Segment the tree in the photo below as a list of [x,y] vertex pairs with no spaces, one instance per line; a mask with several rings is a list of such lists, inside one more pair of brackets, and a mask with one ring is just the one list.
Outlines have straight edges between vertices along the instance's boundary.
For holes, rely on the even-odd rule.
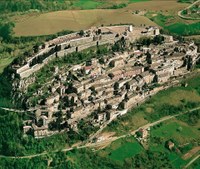
[[80,36],[83,36],[84,35],[84,31],[82,29],[79,33]]
[[33,46],[34,53],[37,53],[39,50],[39,44],[37,44]]
[[117,81],[114,85],[114,89],[117,90],[119,89],[119,83]]
[[155,36],[153,40],[154,44],[162,44],[163,40],[164,42],[164,37],[160,35],[156,35],[158,36]]
[[14,23],[10,22],[2,25],[0,25],[0,38],[1,36],[4,41],[8,41],[12,38],[13,32]]
[[146,59],[148,64],[152,64],[152,60],[150,52],[148,51],[146,55]]

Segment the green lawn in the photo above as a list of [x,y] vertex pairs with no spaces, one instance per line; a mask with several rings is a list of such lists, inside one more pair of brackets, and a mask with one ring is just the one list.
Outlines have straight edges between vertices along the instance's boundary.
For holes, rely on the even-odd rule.
[[[110,1],[112,2],[107,1],[103,1],[87,0],[79,0],[75,2],[74,2],[73,6],[76,7],[83,9],[95,9],[99,7],[100,7],[105,4],[109,9],[110,4],[112,7],[112,5],[116,5],[115,2]],[[131,3],[135,3],[148,1],[150,0],[128,0],[122,1],[123,0],[119,1],[116,2],[118,5],[123,4],[127,4],[128,2]],[[127,5],[123,6],[125,7]]]
[[130,3],[142,2],[149,1],[151,0],[129,0]]
[[188,163],[182,159],[177,153],[172,152],[168,154],[168,157],[171,163],[175,168],[179,169],[186,165]]
[[92,0],[78,0],[80,1],[76,1],[73,5],[74,7],[78,7],[82,9],[94,9],[103,4],[105,2],[99,2]]
[[196,22],[196,23],[189,24],[181,23],[177,23],[164,27],[168,30],[173,33],[180,35],[196,35],[200,34],[200,22]]
[[127,158],[133,157],[135,155],[140,153],[143,149],[139,143],[135,141],[133,142],[127,142],[121,145],[122,146],[116,149],[117,150],[112,151],[110,156],[109,157],[114,160],[123,161]]

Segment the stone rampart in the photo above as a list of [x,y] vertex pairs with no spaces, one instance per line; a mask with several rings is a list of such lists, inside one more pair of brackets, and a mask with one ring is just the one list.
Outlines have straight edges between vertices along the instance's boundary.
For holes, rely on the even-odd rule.
[[[94,36],[84,37],[76,39],[68,40],[68,41],[64,38],[68,37],[72,37],[76,35],[75,34],[71,35],[68,35],[57,38],[46,43],[48,44],[61,45],[61,51],[57,52],[57,56],[60,57],[62,57],[73,52],[80,51],[81,51],[90,47],[92,47],[98,45],[103,45],[109,43],[113,44],[113,43],[119,39],[119,37],[116,37],[116,33],[112,32],[114,33],[103,34],[98,36]],[[49,52],[52,48],[56,47],[54,46],[46,48],[45,49],[41,51],[33,57],[29,59],[28,64],[25,65],[18,69],[17,70],[16,72],[20,75],[20,78],[24,78],[29,76],[33,73],[39,70],[43,66],[56,57],[56,54],[51,55],[48,57],[44,59],[42,64],[36,64],[35,66],[31,67],[29,65],[30,62],[35,58],[43,54]],[[54,42],[61,42],[59,43],[52,43]]]
[[21,72],[25,71],[30,68],[29,65],[30,64],[27,64],[21,67],[22,68],[17,69],[16,73],[20,74]]

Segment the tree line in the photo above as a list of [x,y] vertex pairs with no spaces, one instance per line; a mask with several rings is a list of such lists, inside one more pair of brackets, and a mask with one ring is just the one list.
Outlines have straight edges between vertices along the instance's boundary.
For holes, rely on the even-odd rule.
[[1,13],[10,12],[23,12],[31,10],[49,11],[62,10],[67,9],[74,4],[72,0],[64,1],[66,0],[1,0],[0,3],[0,11]]

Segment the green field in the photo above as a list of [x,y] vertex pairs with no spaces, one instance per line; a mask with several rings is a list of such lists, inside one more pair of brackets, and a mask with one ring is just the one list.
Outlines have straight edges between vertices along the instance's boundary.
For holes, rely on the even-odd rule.
[[188,24],[182,23],[178,23],[167,26],[166,29],[173,33],[180,35],[196,35],[200,34],[200,22],[195,22],[197,23]]
[[105,3],[105,2],[100,1],[100,2],[92,0],[77,0],[79,1],[74,1],[76,2],[72,5],[75,7],[77,7],[81,9],[95,9],[99,6]]
[[200,132],[197,127],[187,125],[187,124],[177,120],[171,120],[166,122],[161,125],[158,125],[152,128],[150,132],[151,137],[150,140],[150,150],[153,151],[159,151],[164,152],[169,155],[168,156],[172,165],[176,168],[181,168],[185,165],[186,165],[189,160],[186,160],[186,161],[181,158],[182,154],[181,153],[171,152],[167,149],[165,147],[165,143],[166,141],[171,139],[174,140],[175,143],[178,148],[179,145],[183,145],[186,143],[190,143],[194,142],[199,139]]
[[184,20],[177,17],[172,14],[164,14],[160,13],[154,14],[150,13],[146,15],[149,18],[154,22],[164,28],[164,30],[173,34],[184,36],[195,35],[199,35],[200,33],[200,22],[194,21],[190,22],[188,21],[184,21]]
[[[182,155],[186,153],[186,152],[190,150],[188,149],[184,152],[176,153],[178,152],[169,151],[165,146],[165,142],[171,139],[172,139],[177,147],[178,147],[185,144],[186,143],[190,143],[192,146],[190,149],[193,147],[193,143],[199,139],[200,131],[198,130],[198,126],[190,126],[187,124],[183,122],[176,119],[172,119],[172,120],[167,121],[157,125],[153,127],[151,127],[150,133],[149,146],[149,150],[147,151],[137,142],[133,136],[128,137],[114,141],[110,145],[103,149],[97,151],[99,156],[103,157],[107,157],[122,164],[125,164],[131,162],[135,157],[137,158],[141,158],[145,155],[151,152],[152,153],[164,153],[165,155],[165,160],[167,157],[168,161],[169,159],[168,164],[170,164],[175,168],[179,169],[186,165],[193,157],[191,159],[185,160],[182,159]],[[151,159],[147,159],[150,160],[151,162]]]
[[98,151],[98,154],[103,157],[107,157],[115,161],[117,161],[121,163],[123,163],[125,159],[133,157],[137,154],[139,154],[144,151],[143,147],[137,142],[133,136],[129,137],[128,137],[117,140],[111,143],[110,145],[103,149]]
[[156,126],[151,132],[151,136],[154,137],[161,137],[165,139],[162,141],[166,141],[172,138],[172,139],[176,141],[180,144],[183,144],[192,141],[194,139],[198,139],[200,134],[200,131],[196,128],[188,125],[182,122],[175,120],[171,120],[170,122],[166,122],[165,124],[161,126],[156,128]]
[[171,163],[175,168],[179,169],[186,165],[187,163],[187,161],[185,161],[176,153],[173,152],[168,154],[168,158],[169,158]]
[[149,1],[151,0],[129,0],[130,3],[142,2]]
[[142,150],[143,149],[139,143],[135,141],[136,142],[127,142],[122,145],[122,146],[115,150],[111,152],[111,155],[109,157],[114,160],[123,161],[127,158],[133,157],[134,155],[139,154]]

